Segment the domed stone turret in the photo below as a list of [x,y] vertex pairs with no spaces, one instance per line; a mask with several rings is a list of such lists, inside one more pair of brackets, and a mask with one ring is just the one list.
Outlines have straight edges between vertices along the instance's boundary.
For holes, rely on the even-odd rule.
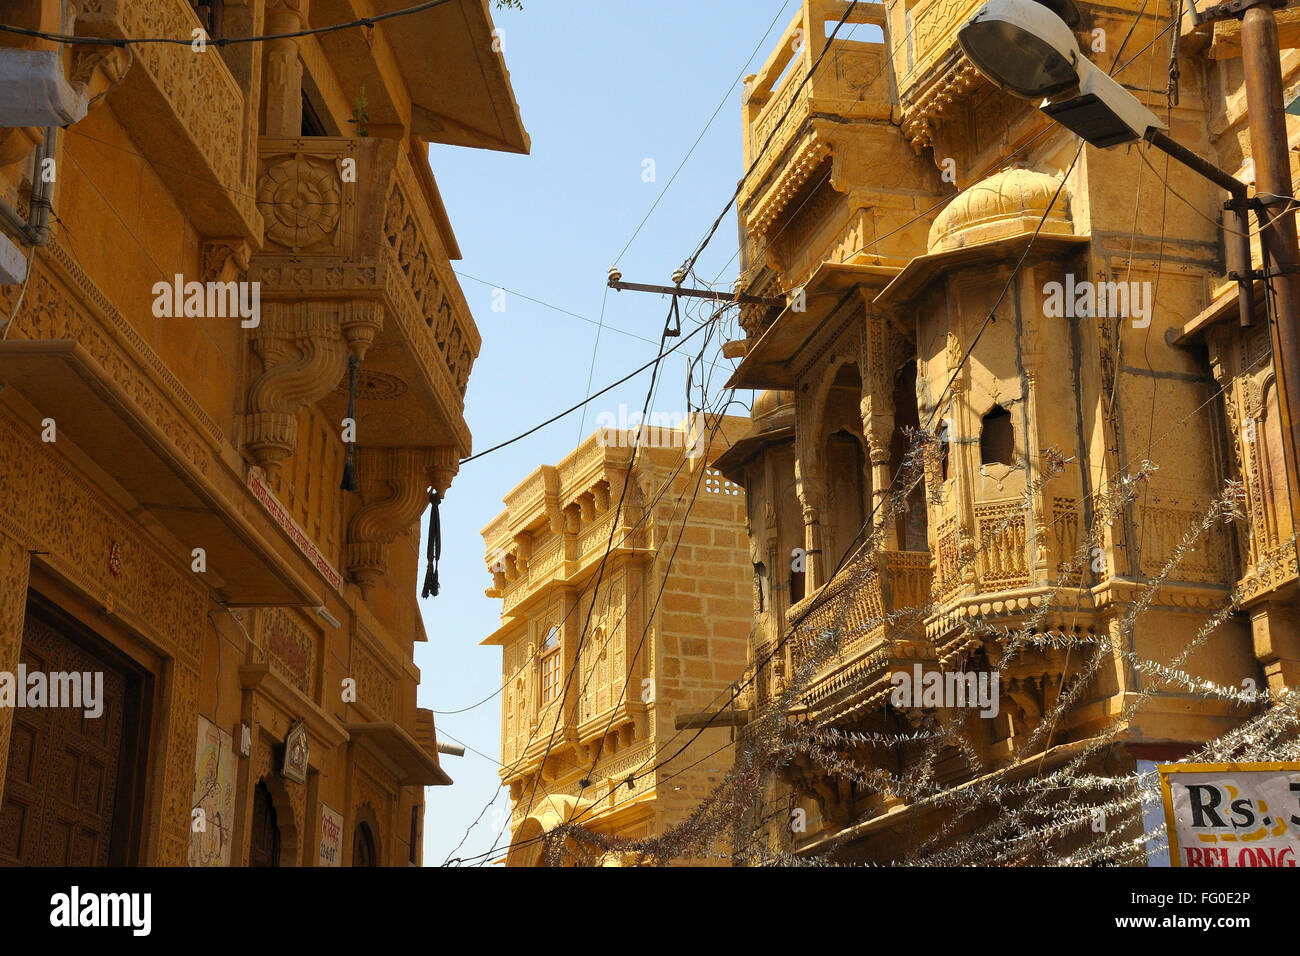
[[794,397],[793,392],[776,390],[766,390],[761,392],[755,397],[751,411],[751,419],[756,423],[774,416],[781,412],[793,409]]
[[1060,188],[1060,179],[1019,166],[998,173],[974,185],[955,198],[934,221],[928,236],[928,253],[937,253],[1034,232],[1042,221],[1041,234],[1073,235],[1073,228],[1069,220],[1066,190]]

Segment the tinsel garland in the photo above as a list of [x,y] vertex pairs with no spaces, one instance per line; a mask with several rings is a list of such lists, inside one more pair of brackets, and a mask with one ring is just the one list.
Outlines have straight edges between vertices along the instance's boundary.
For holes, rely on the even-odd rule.
[[[1149,846],[1158,848],[1158,832],[1122,840],[1109,829],[1088,847],[1057,856],[1051,842],[1088,828],[1100,812],[1120,820],[1154,799],[1159,784],[1154,773],[1107,776],[1082,771],[1085,765],[1126,730],[1136,710],[1161,688],[1174,683],[1197,694],[1260,708],[1262,712],[1186,759],[1260,759],[1300,753],[1300,743],[1282,738],[1300,727],[1300,692],[1278,696],[1223,686],[1183,671],[1184,662],[1238,607],[1243,594],[1240,586],[1168,664],[1146,660],[1104,635],[1060,635],[1039,632],[1059,593],[1074,583],[1105,528],[1114,523],[1157,467],[1144,460],[1135,472],[1117,475],[1094,498],[1094,518],[1084,539],[1027,620],[1015,629],[974,622],[972,633],[995,639],[1004,651],[994,668],[1001,673],[1016,655],[1032,649],[1086,649],[1081,669],[1002,768],[986,774],[962,727],[931,711],[928,729],[911,734],[859,733],[812,722],[791,723],[789,711],[851,635],[922,619],[936,610],[940,597],[932,592],[921,606],[884,613],[852,628],[844,627],[855,594],[872,573],[871,561],[849,566],[836,577],[839,606],[831,624],[806,629],[798,661],[782,692],[746,727],[732,769],[687,819],[659,837],[633,840],[602,834],[574,821],[544,834],[545,856],[554,863],[570,855],[591,863],[614,853],[643,863],[663,863],[683,857],[730,857],[769,865],[828,865],[825,860],[767,847],[767,826],[782,813],[780,807],[745,834],[743,821],[760,805],[764,778],[797,756],[868,791],[906,800],[913,811],[930,808],[955,811],[945,825],[896,865],[962,865],[1021,862],[1034,852],[1064,866],[1139,859]],[[1106,661],[1119,657],[1136,671],[1152,678],[1101,735],[1093,738],[1064,766],[1015,782],[1003,779],[1038,754],[1039,742],[1059,724]],[[1214,523],[1243,518],[1241,485],[1231,482],[1188,532],[1111,633],[1129,634],[1138,618],[1151,607],[1163,583]],[[874,555],[881,545],[885,527],[906,508],[906,498],[923,476],[925,463],[939,453],[934,436],[916,432],[900,472],[901,488],[890,493],[859,554]],[[959,561],[959,569],[972,562],[984,547],[1032,507],[1034,494],[1064,470],[1068,460],[1049,448],[1041,474],[1026,492],[1023,506],[981,536],[978,546]],[[899,775],[854,761],[852,751],[919,745],[925,752]],[[960,787],[935,781],[935,763],[942,752],[954,746],[976,781]],[[961,811],[984,805],[999,806],[998,819],[961,835],[954,846],[937,846],[964,819]],[[1071,794],[1096,793],[1101,802],[1049,801],[1063,792]],[[755,661],[742,677],[742,686],[759,678]],[[722,836],[730,828],[733,839],[730,854],[721,849]],[[803,623],[794,621],[785,639]]]

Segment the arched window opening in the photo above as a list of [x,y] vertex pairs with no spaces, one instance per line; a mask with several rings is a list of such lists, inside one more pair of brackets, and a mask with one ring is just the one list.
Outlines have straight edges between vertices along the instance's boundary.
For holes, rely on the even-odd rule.
[[830,435],[827,440],[826,455],[828,478],[828,493],[827,509],[830,520],[823,519],[823,547],[831,557],[831,567],[836,567],[850,546],[857,532],[866,522],[869,494],[864,472],[866,459],[859,438],[841,429]]
[[[891,458],[890,475],[897,475],[902,470],[911,445],[908,435],[921,428],[917,403],[916,386],[917,364],[914,359],[906,363],[897,373],[894,386],[895,429],[891,442]],[[900,514],[897,523],[897,540],[901,549],[911,551],[928,551],[928,543],[926,491],[924,482],[918,482],[908,494],[905,510]],[[946,444],[941,451],[941,468],[946,469]]]
[[982,418],[980,438],[981,465],[997,464],[1014,465],[1014,434],[1010,412],[1000,405],[996,405]]
[[371,828],[367,822],[363,821],[357,824],[354,833],[352,866],[357,867],[378,867],[378,855],[375,842]]

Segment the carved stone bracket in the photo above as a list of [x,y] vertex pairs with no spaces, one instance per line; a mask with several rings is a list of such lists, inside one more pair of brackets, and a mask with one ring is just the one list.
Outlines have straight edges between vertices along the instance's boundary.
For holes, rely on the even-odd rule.
[[203,277],[204,281],[222,282],[239,281],[248,270],[251,253],[251,246],[245,239],[237,238],[207,240],[203,243],[201,252]]
[[388,547],[394,537],[418,519],[428,503],[429,486],[439,489],[440,496],[450,481],[448,457],[455,458],[454,448],[360,448],[357,452],[358,475],[363,504],[349,522],[347,538],[347,566],[350,576],[365,591],[386,573],[388,565]]
[[249,386],[246,445],[255,462],[272,477],[282,461],[294,452],[297,441],[297,415],[302,408],[320,400],[335,388],[346,371],[349,353],[362,359],[383,321],[382,307],[375,301],[312,301],[285,303],[265,302],[261,322],[252,335],[252,344],[265,370]]

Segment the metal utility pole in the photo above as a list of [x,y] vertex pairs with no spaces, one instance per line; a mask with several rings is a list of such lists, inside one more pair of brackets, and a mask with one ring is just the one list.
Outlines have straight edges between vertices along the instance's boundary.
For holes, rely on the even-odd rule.
[[1273,7],[1277,0],[1236,0],[1230,6],[1243,10],[1241,40],[1248,118],[1255,169],[1264,277],[1273,306],[1269,321],[1293,528],[1300,531],[1300,284],[1300,247],[1298,243],[1283,92],[1278,33]]

